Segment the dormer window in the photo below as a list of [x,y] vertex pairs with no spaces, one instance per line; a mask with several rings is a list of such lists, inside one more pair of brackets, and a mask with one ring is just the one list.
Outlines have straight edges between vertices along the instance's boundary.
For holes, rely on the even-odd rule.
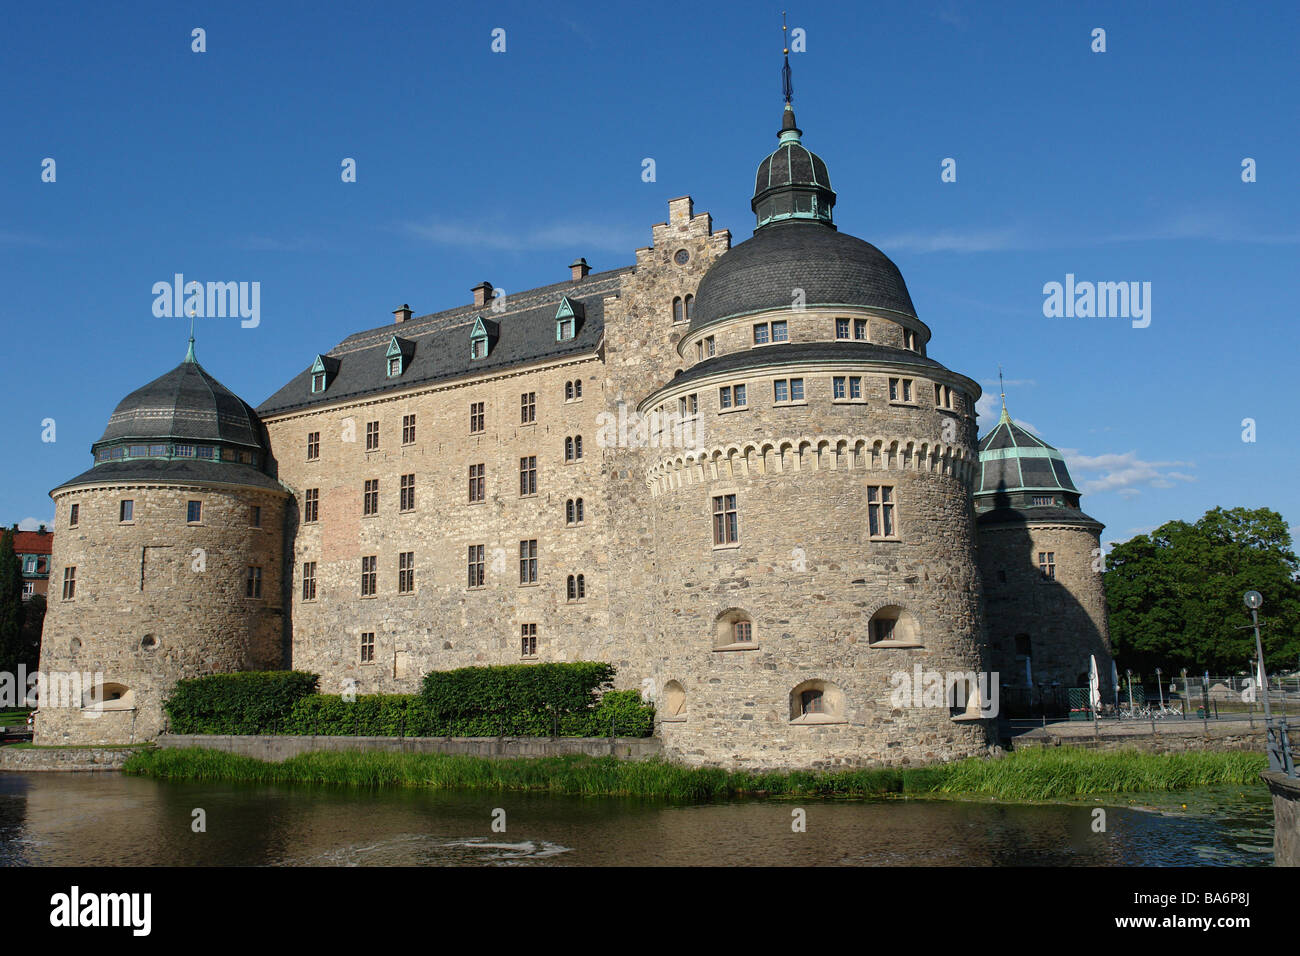
[[326,391],[338,368],[338,360],[326,357],[318,354],[310,370],[310,389],[312,394],[322,393]]
[[324,372],[312,373],[312,393],[321,392],[325,391],[326,377]]
[[410,357],[414,350],[414,342],[401,339],[394,335],[390,338],[390,343],[386,352],[387,374],[389,378],[398,378],[405,372]]
[[471,360],[477,360],[488,356],[496,339],[498,327],[496,323],[478,316],[471,330]]
[[562,298],[555,317],[556,323],[556,341],[567,341],[575,338],[582,320],[586,314],[582,303],[572,301],[567,296]]
[[388,359],[388,373],[389,377],[398,377],[401,373],[401,359],[399,355]]

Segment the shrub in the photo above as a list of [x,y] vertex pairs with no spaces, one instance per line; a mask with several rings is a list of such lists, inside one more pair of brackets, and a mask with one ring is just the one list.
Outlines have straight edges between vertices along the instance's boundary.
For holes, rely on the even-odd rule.
[[526,665],[464,668],[426,674],[421,694],[436,722],[454,736],[490,736],[501,735],[546,736],[552,734],[557,724],[574,715],[589,715],[597,705],[599,691],[611,688],[616,668],[605,662],[563,662]]
[[249,734],[278,732],[287,722],[296,702],[316,692],[319,675],[300,671],[271,671],[222,674],[180,680],[163,705],[169,719],[171,732],[179,734]]

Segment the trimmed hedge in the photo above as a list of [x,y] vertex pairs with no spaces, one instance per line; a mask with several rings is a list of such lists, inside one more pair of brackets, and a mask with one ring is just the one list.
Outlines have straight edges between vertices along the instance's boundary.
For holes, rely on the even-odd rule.
[[508,719],[499,714],[487,714],[441,717],[434,713],[421,695],[359,695],[352,703],[339,696],[313,695],[298,700],[288,718],[277,732],[290,735],[460,737],[523,736],[601,737],[610,735],[612,727],[616,736],[645,737],[653,734],[654,708],[641,702],[639,691],[606,691],[594,708],[580,713],[556,716],[547,714],[517,715]]
[[435,718],[455,725],[468,724],[486,729],[486,735],[544,735],[552,732],[556,719],[591,711],[597,703],[599,691],[612,688],[616,668],[609,663],[585,661],[464,668],[448,671],[434,671],[425,675],[421,694]]
[[300,671],[270,671],[223,674],[180,680],[163,704],[169,719],[171,732],[179,734],[252,734],[272,732],[287,721],[296,702],[317,692],[319,675]]

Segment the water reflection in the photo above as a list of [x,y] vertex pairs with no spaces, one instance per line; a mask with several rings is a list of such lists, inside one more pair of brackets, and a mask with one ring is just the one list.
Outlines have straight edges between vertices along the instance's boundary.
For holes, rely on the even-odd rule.
[[[756,866],[1270,865],[1273,821],[1266,791],[1234,788],[1107,807],[1106,833],[1093,832],[1093,804],[1021,805],[949,801],[744,801],[707,805],[676,805],[632,799],[558,797],[538,794],[449,793],[160,782],[118,775],[0,773],[0,865],[256,865],[323,866],[417,865]],[[793,832],[791,811],[797,806],[807,810],[807,832]],[[196,807],[206,811],[206,833],[190,829]],[[496,809],[505,810],[506,832],[491,831]]]

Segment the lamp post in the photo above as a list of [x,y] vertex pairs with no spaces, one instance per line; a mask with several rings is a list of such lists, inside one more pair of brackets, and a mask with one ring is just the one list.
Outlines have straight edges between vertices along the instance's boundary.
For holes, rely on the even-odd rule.
[[1156,668],[1160,710],[1163,711],[1164,707],[1163,694],[1162,671],[1160,667]]
[[1264,712],[1266,723],[1271,724],[1271,716],[1267,680],[1258,621],[1258,610],[1262,605],[1262,596],[1258,591],[1250,590],[1244,594],[1244,605],[1250,610],[1255,638],[1260,680],[1264,683],[1263,689],[1264,697]]

